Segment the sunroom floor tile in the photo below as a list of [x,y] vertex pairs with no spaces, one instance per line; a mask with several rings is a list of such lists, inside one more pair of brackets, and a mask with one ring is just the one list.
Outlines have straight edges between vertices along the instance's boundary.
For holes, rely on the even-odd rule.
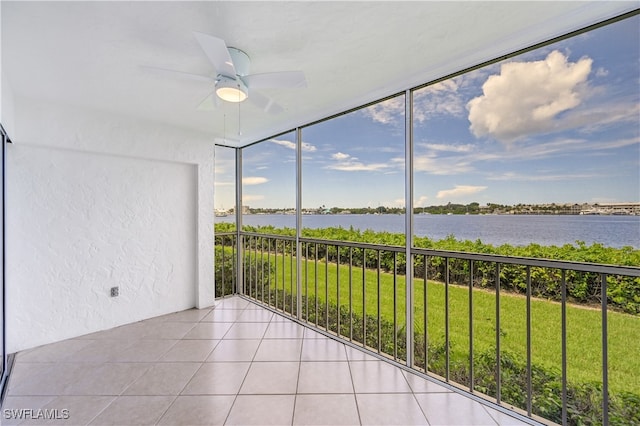
[[[238,296],[218,300],[212,309],[191,309],[24,351],[16,356],[2,412],[2,424],[61,424],[65,425],[134,424],[188,425],[223,424],[292,425],[425,424],[451,425],[458,424],[513,425],[526,424],[518,419],[393,365],[311,329]],[[46,419],[32,417],[45,409],[58,416],[68,409],[68,418]],[[22,408],[22,417],[7,418],[7,413],[19,413]]]

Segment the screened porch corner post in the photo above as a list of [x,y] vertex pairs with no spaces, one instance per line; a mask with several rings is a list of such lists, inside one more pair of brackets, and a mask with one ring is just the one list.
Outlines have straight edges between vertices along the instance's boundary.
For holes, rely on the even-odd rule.
[[236,205],[235,209],[236,231],[236,257],[236,287],[235,292],[238,294],[244,294],[245,285],[244,280],[244,243],[242,231],[243,208],[242,183],[242,148],[236,148],[235,165],[236,174],[235,179]]
[[[414,264],[412,252],[414,231],[413,226],[413,125],[413,90],[406,90],[405,93],[405,247],[406,269],[405,273],[406,291],[406,306],[405,310],[406,314],[406,363],[409,368],[414,368],[414,307]],[[426,337],[426,328],[424,331]]]
[[297,317],[300,321],[302,317],[302,248],[300,239],[302,235],[302,150],[302,128],[298,127],[296,130],[296,237],[295,241],[296,251],[296,311]]

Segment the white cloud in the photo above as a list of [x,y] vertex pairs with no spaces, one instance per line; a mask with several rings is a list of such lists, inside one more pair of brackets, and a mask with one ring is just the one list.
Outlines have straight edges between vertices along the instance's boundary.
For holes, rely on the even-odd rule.
[[459,91],[460,78],[453,78],[426,87],[419,90],[414,93],[414,108],[413,112],[414,120],[421,123],[427,120],[431,117],[445,115],[458,116],[462,116],[464,112],[464,105],[463,98]]
[[456,186],[452,189],[438,191],[436,198],[440,199],[447,198],[456,198],[474,194],[481,192],[488,188],[485,186],[481,186],[459,185],[454,185]]
[[[425,121],[432,117],[439,115],[445,115],[462,116],[465,110],[463,98],[459,91],[459,85],[462,80],[462,76],[457,78],[446,80],[423,88],[414,92],[413,116],[415,121],[420,123]],[[398,125],[404,119],[405,105],[405,100],[404,96],[399,96],[373,105],[361,110],[364,115],[370,117],[373,121],[384,124],[391,124]]]
[[452,175],[472,172],[474,169],[471,164],[476,159],[472,157],[469,158],[463,157],[456,158],[452,157],[438,157],[433,154],[415,154],[413,162],[415,172],[423,172],[435,175]]
[[476,137],[490,136],[504,142],[511,142],[530,134],[545,133],[556,129],[560,114],[579,106],[583,100],[586,80],[591,71],[592,59],[585,57],[574,63],[569,62],[563,53],[554,50],[544,60],[527,62],[511,62],[501,65],[500,74],[490,76],[482,86],[483,95],[475,98],[467,103],[469,113],[470,129]]
[[364,115],[370,117],[373,121],[385,124],[397,123],[399,120],[403,119],[405,106],[404,98],[402,95],[370,106],[361,110]]
[[640,144],[640,136],[635,137],[622,139],[617,139],[609,141],[600,141],[597,145],[597,149],[614,149],[618,148],[632,145],[636,144]]
[[339,152],[332,155],[332,158],[338,160],[344,160],[350,157],[350,155]]
[[341,152],[339,152],[332,155],[332,158],[338,161],[334,164],[327,166],[328,169],[343,171],[377,171],[386,169],[390,167],[390,164],[380,163],[375,163],[365,164],[358,160],[358,158]]
[[543,173],[527,175],[513,172],[508,172],[500,175],[496,175],[487,177],[488,180],[505,181],[521,181],[532,182],[534,181],[543,182],[547,181],[552,182],[557,181],[576,180],[591,179],[600,176],[595,174],[573,174],[569,173],[565,174],[549,174]]
[[219,187],[231,186],[235,186],[235,183],[230,181],[222,181],[216,180],[215,179],[214,186]]
[[270,180],[264,177],[246,177],[242,179],[243,186],[244,185],[256,185],[263,184],[269,181]]
[[[281,146],[282,146],[289,149],[294,150],[296,149],[296,143],[291,141],[285,140],[271,139],[268,141]],[[302,151],[311,152],[315,152],[317,149],[314,145],[307,143],[303,141],[301,145],[302,149]]]
[[349,162],[344,162],[334,165],[327,167],[330,169],[342,171],[377,171],[385,169],[389,167],[387,164],[379,163],[365,164],[358,161],[347,161]]
[[243,194],[243,201],[245,205],[249,205],[247,203],[255,201],[260,201],[265,199],[264,195],[259,195]]
[[457,145],[445,144],[428,143],[423,145],[424,147],[436,151],[446,152],[465,153],[473,151],[474,147],[472,144]]
[[640,105],[633,102],[622,102],[618,103],[598,104],[578,112],[567,114],[559,130],[574,128],[579,128],[581,132],[589,134],[601,130],[605,127],[622,123],[636,123],[640,114]]
[[428,198],[430,197],[423,195],[414,200],[414,206],[417,207],[424,207],[426,206],[426,202],[430,199]]

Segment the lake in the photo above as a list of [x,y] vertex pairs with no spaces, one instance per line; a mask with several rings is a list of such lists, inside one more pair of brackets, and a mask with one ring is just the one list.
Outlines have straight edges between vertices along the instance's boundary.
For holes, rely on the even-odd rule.
[[[499,245],[503,244],[524,245],[535,243],[542,245],[555,245],[574,244],[578,240],[590,244],[595,242],[611,247],[631,246],[640,249],[640,216],[555,215],[414,215],[415,234],[437,240],[453,235],[460,240],[479,240],[488,244]],[[404,215],[303,215],[303,227],[308,228],[343,227],[364,230],[368,229],[396,233],[404,233]],[[295,215],[243,215],[244,225],[258,226],[271,225],[279,228],[284,227],[295,228]],[[234,222],[234,216],[216,217],[216,222]]]

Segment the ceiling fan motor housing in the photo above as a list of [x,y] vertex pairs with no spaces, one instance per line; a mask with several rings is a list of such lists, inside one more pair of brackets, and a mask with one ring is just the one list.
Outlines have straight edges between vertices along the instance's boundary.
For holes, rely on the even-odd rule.
[[250,59],[248,55],[243,51],[239,49],[232,47],[228,47],[228,50],[231,57],[233,63],[232,66],[235,67],[236,73],[239,76],[244,76],[249,75],[250,67]]

